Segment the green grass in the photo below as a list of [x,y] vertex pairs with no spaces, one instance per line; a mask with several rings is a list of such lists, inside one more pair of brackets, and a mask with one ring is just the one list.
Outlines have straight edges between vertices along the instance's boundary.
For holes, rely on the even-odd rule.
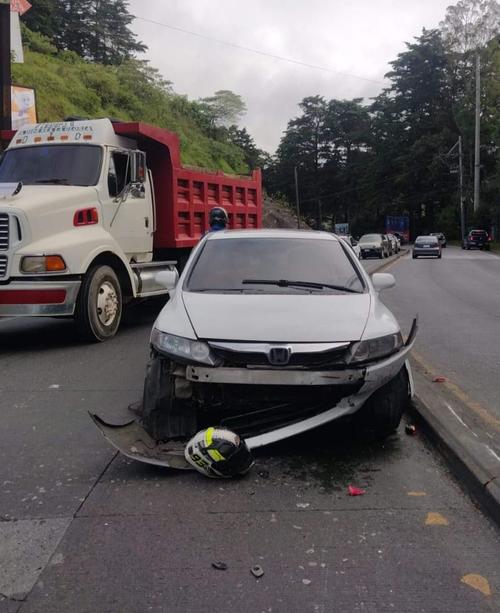
[[39,122],[59,121],[68,116],[78,116],[91,118],[110,117],[125,120],[151,123],[175,132],[179,135],[181,143],[181,156],[183,163],[215,170],[219,169],[229,173],[239,174],[248,172],[243,153],[237,146],[209,138],[200,124],[197,103],[175,93],[156,71],[143,62],[130,61],[118,66],[106,66],[85,61],[73,52],[58,52],[48,39],[24,29],[23,35],[26,46],[24,64],[13,64],[13,84],[35,88]]

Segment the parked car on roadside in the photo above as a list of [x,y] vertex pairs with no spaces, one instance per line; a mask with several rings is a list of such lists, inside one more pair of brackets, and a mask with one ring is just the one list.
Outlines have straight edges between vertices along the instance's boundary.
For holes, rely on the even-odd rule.
[[420,236],[416,238],[414,244],[412,254],[413,259],[424,256],[431,256],[435,257],[440,258],[442,257],[441,250],[441,246],[439,242],[438,237],[430,235]]
[[389,257],[390,253],[389,242],[386,236],[381,234],[366,234],[360,237],[358,242],[360,249],[361,259],[369,257],[377,257],[381,259],[385,257]]
[[[379,297],[379,292],[395,285],[394,276],[377,272],[370,277],[356,258],[350,258],[339,238],[329,233],[288,230],[232,230],[207,234],[193,251],[178,281],[173,273],[157,277],[174,293],[155,321],[151,336],[151,355],[146,375],[140,420],[134,424],[134,450],[120,446],[120,432],[130,432],[130,423],[112,429],[108,439],[135,459],[169,466],[168,441],[188,440],[205,427],[225,427],[245,439],[249,449],[267,445],[351,414],[375,436],[385,437],[396,429],[412,393],[411,374],[408,358],[417,330],[416,319],[405,343],[398,322]],[[140,430],[148,444],[140,443]]]
[[337,235],[342,239],[351,247],[355,254],[358,259],[361,259],[360,248],[358,243],[354,238],[352,235]]
[[462,245],[462,249],[468,249],[477,248],[483,250],[490,250],[490,246],[491,238],[488,233],[484,230],[471,230],[467,235]]
[[397,254],[399,251],[399,246],[397,238],[392,234],[387,234],[387,236],[391,244],[391,248],[392,254]]
[[447,246],[446,236],[442,232],[438,232],[436,233],[430,233],[430,236],[434,236],[437,237],[440,244],[442,248],[446,248]]

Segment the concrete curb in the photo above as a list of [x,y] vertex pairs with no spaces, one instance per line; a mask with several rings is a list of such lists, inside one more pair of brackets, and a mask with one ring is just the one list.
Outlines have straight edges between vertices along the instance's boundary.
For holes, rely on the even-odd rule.
[[416,392],[410,412],[430,442],[440,451],[448,466],[468,495],[475,500],[500,528],[500,460],[495,456],[483,431],[466,423],[465,419],[470,418],[469,411],[455,398],[448,397],[445,391],[436,392],[436,384],[425,377],[418,365],[413,364]]
[[[409,252],[409,248],[403,247],[398,254],[396,254],[389,259],[380,263],[380,265],[366,272],[370,275],[374,273],[379,272],[389,266],[390,266],[398,260]],[[368,260],[360,260],[361,263]]]

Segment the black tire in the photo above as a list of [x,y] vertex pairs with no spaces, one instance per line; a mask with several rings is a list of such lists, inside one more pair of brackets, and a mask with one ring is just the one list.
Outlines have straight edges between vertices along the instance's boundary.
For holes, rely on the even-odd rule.
[[440,254],[436,257],[439,259],[443,258],[442,257],[442,255]]
[[383,259],[384,258],[384,254],[381,252],[379,255],[379,259]]
[[417,259],[418,256],[414,254],[412,256],[413,259]]
[[174,438],[187,438],[193,436],[197,430],[197,423],[195,410],[188,401],[176,397],[175,388],[175,378],[172,374],[175,366],[172,362],[153,351],[147,366],[143,393],[142,406],[139,412],[142,425],[151,437],[157,441],[162,441]]
[[410,397],[408,375],[404,365],[397,375],[388,383],[376,391],[367,401],[358,414],[360,425],[365,434],[376,439],[382,439],[387,437],[397,430],[404,412],[409,405]]
[[[75,312],[75,321],[78,334],[83,340],[91,342],[102,342],[115,336],[120,324],[123,306],[121,287],[117,275],[111,267],[98,265],[88,271],[82,283],[77,301]],[[99,297],[105,294],[106,298],[101,298],[106,301],[107,314],[99,304]]]

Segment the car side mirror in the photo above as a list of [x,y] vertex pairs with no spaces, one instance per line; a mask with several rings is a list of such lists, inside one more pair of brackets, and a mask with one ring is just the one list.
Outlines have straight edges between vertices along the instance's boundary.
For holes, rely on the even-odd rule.
[[374,273],[371,278],[374,288],[377,292],[394,287],[396,282],[393,275],[389,273]]
[[167,270],[161,271],[155,274],[155,280],[158,285],[170,291],[171,290],[175,289],[179,278],[179,275],[176,269],[172,270]]

